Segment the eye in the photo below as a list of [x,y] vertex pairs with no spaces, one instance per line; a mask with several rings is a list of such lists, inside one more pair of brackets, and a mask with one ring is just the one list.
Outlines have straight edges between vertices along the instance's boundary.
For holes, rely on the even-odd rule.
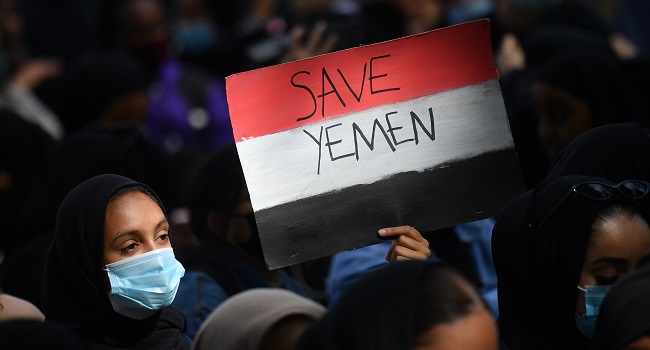
[[595,277],[596,283],[598,285],[611,285],[615,283],[619,278],[619,275],[617,275],[609,277],[599,276],[597,275],[593,277]]
[[123,248],[120,250],[123,255],[127,255],[132,252],[137,248],[138,244],[136,243],[132,243],[130,244],[124,248]]
[[157,240],[164,241],[170,240],[169,239],[169,234],[167,233],[164,233],[160,234],[157,238]]

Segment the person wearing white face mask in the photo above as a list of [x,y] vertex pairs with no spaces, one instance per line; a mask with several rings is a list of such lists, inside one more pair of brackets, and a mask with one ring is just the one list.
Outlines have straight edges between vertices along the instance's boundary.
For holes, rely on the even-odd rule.
[[54,240],[48,252],[43,281],[43,305],[46,321],[63,326],[75,332],[88,349],[128,349],[147,348],[188,349],[188,338],[184,335],[185,321],[180,311],[170,306],[185,270],[174,256],[169,236],[169,225],[164,207],[155,193],[147,186],[121,176],[108,174],[94,177],[80,184],[67,195],[59,210]]

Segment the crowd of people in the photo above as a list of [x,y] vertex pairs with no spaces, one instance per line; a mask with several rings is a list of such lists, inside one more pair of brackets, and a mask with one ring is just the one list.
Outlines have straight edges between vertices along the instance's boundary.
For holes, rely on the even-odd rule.
[[[589,1],[571,0],[252,0],[236,1],[184,0],[0,0],[0,347],[28,349],[375,349],[512,349],[650,349],[650,241],[650,24],[650,3],[644,0]],[[226,99],[225,77],[236,73],[438,29],[481,18],[489,18],[494,59],[526,190],[494,217],[423,233],[410,226],[376,227],[385,242],[280,269],[267,269],[246,181],[234,141]]]

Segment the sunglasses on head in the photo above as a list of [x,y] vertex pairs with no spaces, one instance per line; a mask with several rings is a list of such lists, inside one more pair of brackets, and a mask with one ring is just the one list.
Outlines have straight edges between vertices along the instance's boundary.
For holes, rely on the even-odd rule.
[[650,192],[650,183],[638,180],[627,180],[613,186],[595,181],[582,183],[574,185],[571,189],[544,218],[540,222],[537,227],[540,229],[549,218],[563,203],[570,196],[575,193],[592,200],[603,201],[609,200],[616,192],[621,197],[633,200],[641,199]]

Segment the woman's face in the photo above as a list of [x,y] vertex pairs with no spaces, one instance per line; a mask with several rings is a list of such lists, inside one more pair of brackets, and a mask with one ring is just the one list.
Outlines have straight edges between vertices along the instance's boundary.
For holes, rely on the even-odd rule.
[[543,83],[538,83],[533,89],[533,98],[539,115],[538,128],[538,136],[548,157],[553,158],[567,145],[578,136],[592,127],[591,114],[587,105],[584,101],[569,94],[564,91]]
[[[650,228],[645,220],[639,216],[631,217],[625,214],[618,214],[598,225],[592,227],[592,235],[580,277],[579,286],[584,288],[585,285],[610,285],[617,281],[621,275],[646,266],[650,266]],[[585,314],[585,305],[584,292],[578,291],[576,310],[580,315]]]
[[169,237],[169,224],[163,212],[156,202],[146,194],[139,191],[133,191],[121,195],[111,201],[106,212],[104,239],[104,264],[109,264],[154,250],[162,248],[171,248]]
[[413,350],[453,350],[457,349],[478,350],[496,350],[498,347],[498,332],[492,314],[483,307],[479,307],[474,311],[452,322],[436,325],[418,338]]

